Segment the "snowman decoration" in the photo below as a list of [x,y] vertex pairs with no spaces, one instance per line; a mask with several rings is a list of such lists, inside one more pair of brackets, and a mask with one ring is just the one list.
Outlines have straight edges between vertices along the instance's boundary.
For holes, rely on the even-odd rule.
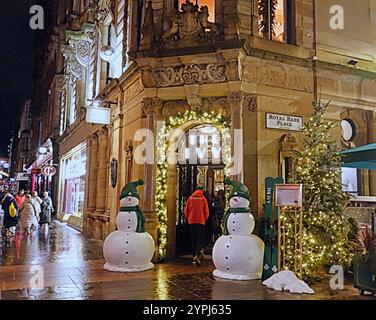
[[255,222],[254,218],[249,209],[250,201],[250,196],[248,188],[241,182],[226,179],[226,184],[232,185],[232,191],[230,195],[229,209],[226,213],[223,220],[224,234],[216,242],[213,248],[213,261],[216,268],[213,272],[214,276],[221,278],[237,280],[249,280],[261,278],[262,272],[264,245],[263,241],[255,235],[250,234],[254,231]]
[[118,230],[111,233],[105,240],[103,248],[103,252],[106,263],[104,266],[104,270],[119,272],[137,272],[147,270],[154,267],[152,260],[155,248],[154,241],[150,234],[145,231],[145,219],[143,211],[139,206],[139,196],[136,187],[143,184],[143,179],[130,183],[123,188],[120,197],[120,211],[117,217],[116,222]]

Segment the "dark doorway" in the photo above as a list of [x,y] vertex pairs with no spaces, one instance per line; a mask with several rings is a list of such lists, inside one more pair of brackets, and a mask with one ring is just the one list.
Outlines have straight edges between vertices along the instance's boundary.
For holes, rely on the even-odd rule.
[[[189,226],[184,214],[185,205],[189,196],[196,190],[198,186],[203,186],[207,191],[209,201],[209,209],[212,211],[212,207],[211,204],[217,191],[224,188],[224,165],[220,164],[216,165],[202,165],[178,164],[177,169],[178,184],[176,197],[177,201],[176,234],[176,256],[190,255],[192,252],[191,238],[189,232]],[[206,253],[210,254],[210,251],[214,243],[213,242],[210,230],[211,217],[210,216],[206,228],[207,237],[206,238]]]

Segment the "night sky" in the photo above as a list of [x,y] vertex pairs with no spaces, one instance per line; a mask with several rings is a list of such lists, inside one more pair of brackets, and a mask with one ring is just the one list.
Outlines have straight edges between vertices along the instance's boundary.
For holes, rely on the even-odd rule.
[[0,156],[7,156],[7,148],[12,132],[15,132],[20,110],[22,105],[22,102],[30,97],[32,93],[32,76],[34,59],[32,45],[35,31],[29,27],[29,21],[31,16],[29,13],[30,8],[35,2],[35,0],[19,0],[5,1],[1,0],[0,3]]

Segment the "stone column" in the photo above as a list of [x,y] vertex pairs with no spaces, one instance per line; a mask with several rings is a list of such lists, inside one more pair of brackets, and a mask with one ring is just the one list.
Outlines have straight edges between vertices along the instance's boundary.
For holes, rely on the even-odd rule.
[[[156,171],[156,158],[155,154],[156,150],[155,148],[156,130],[156,112],[163,102],[157,98],[145,98],[143,102],[143,116],[146,117],[146,127],[149,131],[147,139],[147,149],[150,154],[146,157],[147,161],[144,166],[144,194],[143,199],[144,211],[146,219],[146,229],[153,237],[157,246],[158,240],[158,219],[155,208]],[[155,259],[158,255],[158,248],[156,245],[156,252]]]
[[105,213],[106,205],[106,199],[107,177],[107,173],[108,167],[107,169],[108,156],[107,152],[108,146],[108,130],[105,126],[103,129],[99,131],[99,135],[98,154],[97,158],[98,163],[97,172],[97,179],[96,202],[96,213],[102,215]]
[[[370,119],[369,124],[369,134],[368,132],[369,138],[369,143],[376,143],[376,112],[373,112],[373,114]],[[376,170],[370,170],[369,173],[369,190],[370,196],[376,196]]]
[[155,179],[155,160],[156,162],[155,153],[155,142],[156,134],[155,130],[156,122],[156,109],[161,103],[158,98],[145,98],[143,102],[144,114],[146,117],[146,126],[147,130],[149,130],[147,138],[147,152],[151,152],[146,157],[147,162],[144,166],[144,207],[145,211],[154,211],[155,205],[154,201]]
[[231,174],[231,178],[236,181],[243,181],[244,177],[243,158],[243,95],[241,92],[232,92],[228,97],[229,102],[231,109],[231,155],[233,162],[233,166]]

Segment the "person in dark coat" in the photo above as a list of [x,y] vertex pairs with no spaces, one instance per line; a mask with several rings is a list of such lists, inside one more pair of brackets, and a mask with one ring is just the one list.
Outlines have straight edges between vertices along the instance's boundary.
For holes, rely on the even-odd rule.
[[51,222],[51,217],[54,211],[52,200],[48,193],[49,192],[44,192],[43,195],[41,207],[42,210],[40,216],[40,220],[39,222],[42,228],[42,230],[46,230]]
[[226,205],[225,194],[224,190],[218,190],[213,203],[213,208],[215,220],[215,237],[217,238],[222,235],[221,225],[222,223]]
[[209,193],[205,188],[204,191],[204,196],[206,199],[208,203],[209,209],[209,216],[206,222],[205,227],[205,243],[204,241],[205,246],[203,247],[210,249],[210,248],[213,244],[213,237],[214,233],[213,222],[214,218],[213,213],[213,202]]
[[18,223],[18,208],[16,200],[10,192],[7,192],[2,202],[2,208],[4,212],[3,231],[3,235],[9,234],[10,236],[15,235],[16,229],[16,227]]

